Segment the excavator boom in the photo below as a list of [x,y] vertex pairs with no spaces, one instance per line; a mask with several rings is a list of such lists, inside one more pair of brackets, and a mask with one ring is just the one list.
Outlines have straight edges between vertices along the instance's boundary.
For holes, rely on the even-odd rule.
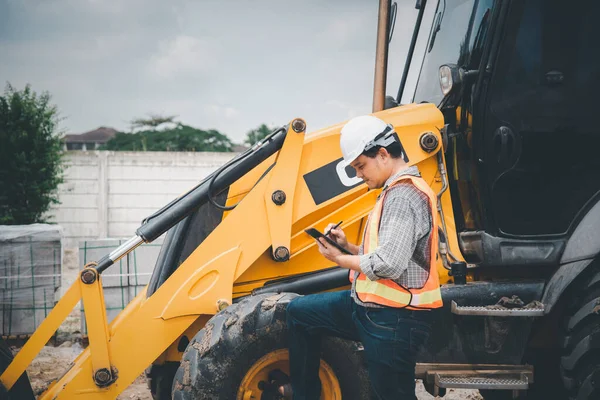
[[[39,398],[44,399],[84,397],[88,399],[114,398],[121,392],[173,343],[199,318],[213,315],[235,302],[233,288],[246,285],[260,290],[261,282],[321,270],[332,266],[319,256],[313,239],[304,233],[304,228],[315,227],[322,230],[331,221],[344,221],[344,228],[357,240],[362,222],[374,204],[378,191],[368,191],[365,185],[335,166],[341,161],[339,146],[339,125],[305,136],[305,121],[296,119],[201,183],[196,187],[147,219],[125,249],[118,249],[95,264],[89,264],[39,329],[26,344],[0,378],[5,388],[9,389],[79,300],[83,299],[90,344],[63,376]],[[152,241],[195,210],[211,196],[236,183],[240,188],[251,184],[251,189],[241,197],[230,189],[229,199],[238,203],[214,230],[155,292],[149,296],[143,290],[110,325],[106,324],[101,281],[103,271],[142,241]],[[426,180],[437,190],[442,186],[436,155],[442,143],[440,129],[444,126],[441,114],[433,105],[415,105],[380,113],[380,117],[393,124],[401,137],[411,165],[419,165]],[[426,134],[438,144],[433,151],[424,151],[420,139]],[[258,182],[241,182],[256,175],[255,168],[263,173]]]

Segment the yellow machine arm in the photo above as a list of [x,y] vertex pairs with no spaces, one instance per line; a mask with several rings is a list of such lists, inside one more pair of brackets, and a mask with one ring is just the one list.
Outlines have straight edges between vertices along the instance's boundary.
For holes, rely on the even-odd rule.
[[[312,238],[302,232],[309,227],[324,229],[329,222],[344,221],[343,227],[351,241],[359,242],[362,222],[374,204],[378,191],[368,191],[365,185],[349,185],[346,191],[317,205],[304,177],[323,166],[338,162],[341,156],[339,148],[340,124],[305,137],[305,122],[298,118],[290,123],[282,149],[232,185],[229,192],[229,202],[236,203],[243,199],[236,208],[226,214],[218,226],[149,298],[143,290],[108,326],[106,319],[100,272],[92,263],[80,272],[80,276],[0,377],[1,382],[8,390],[51,337],[79,300],[83,300],[90,344],[63,376],[41,395],[40,399],[113,399],[126,388],[197,320],[212,315],[231,304],[235,298],[262,286],[266,280],[289,276],[331,267],[330,263],[320,256]],[[440,191],[443,185],[440,129],[444,126],[442,114],[433,104],[402,106],[376,115],[394,125],[412,165],[418,165],[423,176],[435,191]],[[449,231],[454,232],[449,192],[440,197]],[[449,235],[449,247],[459,254],[454,235]],[[257,184],[255,179],[274,163],[274,167]],[[442,282],[447,281],[447,272],[440,263],[439,269]],[[426,138],[435,144],[434,149],[427,149]],[[340,177],[347,181],[352,178]]]

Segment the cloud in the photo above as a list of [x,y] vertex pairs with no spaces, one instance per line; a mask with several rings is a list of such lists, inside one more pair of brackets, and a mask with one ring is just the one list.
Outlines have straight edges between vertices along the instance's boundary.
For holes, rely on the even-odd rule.
[[184,35],[180,35],[169,41],[162,41],[158,44],[159,49],[157,53],[151,57],[149,68],[150,72],[161,78],[173,79],[193,75],[204,74],[208,72],[213,71],[218,67],[220,61],[218,47],[215,42],[207,38],[201,38]]
[[128,129],[128,121],[152,112],[178,115],[180,122],[203,129],[218,129],[237,141],[242,141],[245,133],[263,123],[285,124],[295,117],[306,117],[311,131],[348,119],[351,115],[369,112],[371,108],[376,29],[377,3],[360,0],[309,0],[294,2],[288,0],[232,1],[92,0],[0,0],[0,79],[21,87],[30,82],[35,91],[49,90],[62,115],[67,118],[63,126],[70,132],[82,132],[101,126]]
[[327,100],[324,104],[330,108],[342,110],[344,111],[347,118],[349,119],[369,112],[370,111],[363,110],[361,106],[356,104],[352,104],[345,102],[337,100]]
[[364,27],[365,15],[361,15],[357,13],[350,12],[346,12],[336,16],[329,21],[324,30],[318,36],[327,43],[332,41],[338,45],[343,46],[355,46],[357,41],[363,39],[364,35]]
[[214,105],[207,105],[204,109],[207,114],[211,114],[217,117],[223,117],[229,119],[235,118],[241,114],[236,108],[228,106]]

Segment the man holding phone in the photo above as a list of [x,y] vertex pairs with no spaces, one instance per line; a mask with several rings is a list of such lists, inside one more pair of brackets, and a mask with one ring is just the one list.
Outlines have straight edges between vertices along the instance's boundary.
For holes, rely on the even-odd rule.
[[351,119],[341,130],[340,144],[345,162],[356,170],[357,175],[372,189],[383,189],[367,222],[361,246],[348,242],[343,229],[332,224],[327,227],[328,236],[349,253],[343,252],[322,238],[316,239],[321,255],[343,268],[347,268],[352,286],[351,290],[308,295],[294,299],[287,308],[287,321],[289,332],[290,372],[291,383],[283,384],[278,391],[287,398],[316,400],[320,398],[321,387],[318,375],[321,337],[327,334],[363,343],[373,398],[386,400],[415,399],[415,368],[417,352],[429,335],[433,310],[442,306],[438,275],[435,267],[438,242],[437,225],[436,196],[421,177],[417,168],[408,166],[408,159],[393,127],[376,117],[368,115]]

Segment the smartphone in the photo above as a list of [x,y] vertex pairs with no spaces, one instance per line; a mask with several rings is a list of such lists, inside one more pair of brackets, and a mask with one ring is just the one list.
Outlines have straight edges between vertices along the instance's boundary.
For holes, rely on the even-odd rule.
[[320,238],[324,238],[329,244],[335,247],[343,253],[345,254],[352,255],[352,253],[348,250],[344,248],[327,236],[326,236],[318,230],[314,228],[309,228],[304,231],[311,236],[316,239]]

